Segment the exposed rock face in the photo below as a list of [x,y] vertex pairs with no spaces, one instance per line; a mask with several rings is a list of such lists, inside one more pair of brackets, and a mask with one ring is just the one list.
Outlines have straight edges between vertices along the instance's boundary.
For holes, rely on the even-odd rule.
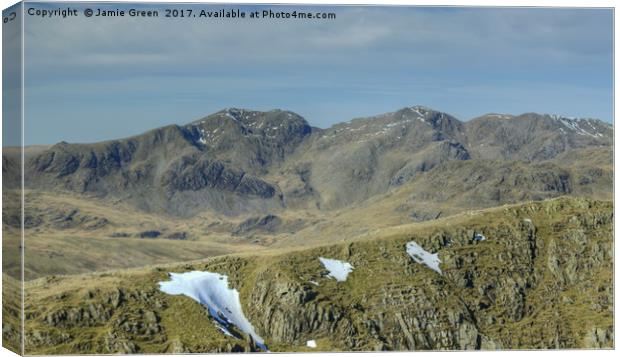
[[266,331],[275,343],[296,344],[301,345],[308,339],[303,339],[310,332],[323,335],[334,333],[344,334],[348,336],[356,331],[350,330],[351,324],[346,319],[346,313],[341,307],[317,304],[314,300],[318,294],[308,286],[300,286],[295,284],[275,282],[265,275],[260,275],[249,299],[258,305],[253,311],[260,312],[255,320],[258,329]]
[[[374,309],[368,304],[360,303],[350,306],[342,306],[317,298],[318,294],[308,286],[303,287],[278,284],[271,286],[262,280],[253,290],[252,301],[259,304],[260,311],[255,319],[257,325],[271,336],[274,343],[284,345],[301,345],[310,337],[339,336],[333,342],[337,349],[348,350],[370,350],[378,348],[382,350],[458,349],[481,349],[481,337],[466,308],[438,306],[435,301],[424,294],[402,286],[389,286],[385,288],[382,300]],[[440,294],[438,298],[445,298],[446,294]]]
[[272,198],[277,190],[271,185],[242,171],[233,169],[227,167],[219,161],[210,161],[204,157],[200,158],[195,157],[185,157],[176,162],[172,163],[170,167],[162,177],[162,183],[170,192],[181,191],[197,191],[206,188],[211,188],[264,198]]

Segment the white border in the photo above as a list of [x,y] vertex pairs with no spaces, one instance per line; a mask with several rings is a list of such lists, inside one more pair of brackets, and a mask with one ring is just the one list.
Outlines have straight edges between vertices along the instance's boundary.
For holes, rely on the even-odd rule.
[[[258,4],[262,3],[275,4],[319,4],[328,5],[332,4],[353,5],[419,5],[442,6],[474,6],[497,7],[565,7],[614,8],[614,21],[616,2],[612,0],[592,0],[588,1],[568,0],[524,0],[518,1],[508,0],[504,1],[482,0],[469,1],[465,0],[427,0],[423,1],[407,0],[341,0],[337,1],[329,0],[321,0],[307,1],[295,0],[281,1],[275,0],[267,1],[251,0],[201,1],[156,0],[152,1],[123,1],[121,2],[170,3],[216,3]],[[585,353],[603,356],[615,354],[614,350],[599,351],[587,350],[554,350],[552,351],[503,351],[497,352],[493,351],[477,352],[447,352],[452,353],[483,354],[487,356],[505,355],[518,356],[537,354],[543,354],[547,356],[579,356]],[[614,128],[615,126],[615,109],[618,104],[618,98],[615,91],[615,84],[619,80],[616,69],[618,62],[618,57],[616,52],[618,37],[618,28],[614,22]],[[388,355],[411,356],[425,356],[439,352],[393,352]],[[312,356],[352,356],[357,355],[352,353],[335,353],[311,353],[305,354]],[[18,1],[0,0],[2,10],[14,4]],[[617,202],[620,195],[615,189],[618,179],[617,175],[614,175],[614,202]],[[15,355],[11,352],[3,348],[0,351],[0,357]],[[615,308],[614,319],[614,341],[617,341],[616,326],[617,312]],[[618,306],[618,296],[615,290],[615,278],[614,279],[614,308]],[[614,256],[618,256],[618,248],[616,244],[616,233],[614,229]],[[617,145],[614,145],[614,170],[615,172],[615,158],[620,150]],[[65,1],[49,1],[52,2],[99,2],[97,1],[82,1],[69,0]],[[618,141],[618,132],[614,129],[614,144]],[[618,266],[614,265],[614,277],[618,276]],[[2,129],[0,125],[0,147],[2,143]],[[385,354],[368,353],[364,355],[371,355],[384,356]],[[282,353],[286,356],[293,356],[296,354]],[[618,213],[614,204],[615,218]],[[618,221],[614,219],[614,227]],[[22,121],[22,136],[23,132],[23,119]],[[23,82],[23,69],[22,71],[22,84]],[[140,355],[144,356],[155,356],[153,355]],[[22,117],[24,112],[22,106]],[[0,176],[0,186],[2,181]]]

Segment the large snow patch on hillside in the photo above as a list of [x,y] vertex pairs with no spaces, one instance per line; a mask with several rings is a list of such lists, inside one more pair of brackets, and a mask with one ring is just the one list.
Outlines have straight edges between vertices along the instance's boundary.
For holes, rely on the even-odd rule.
[[348,275],[354,268],[350,263],[343,261],[338,260],[319,257],[319,259],[323,265],[329,272],[328,277],[331,277],[341,282],[346,281]]
[[228,288],[228,279],[226,275],[204,271],[193,271],[185,273],[170,273],[171,281],[159,282],[160,290],[168,294],[175,295],[184,295],[189,297],[207,307],[210,314],[217,322],[218,326],[223,333],[233,336],[230,330],[231,324],[252,337],[257,345],[263,350],[267,350],[263,339],[257,334],[249,321],[243,313],[239,297],[237,290]]
[[440,274],[443,274],[439,266],[441,261],[438,256],[438,253],[433,254],[425,250],[419,245],[416,242],[412,241],[406,244],[406,251],[411,257],[417,263],[426,265],[429,268],[434,270]]

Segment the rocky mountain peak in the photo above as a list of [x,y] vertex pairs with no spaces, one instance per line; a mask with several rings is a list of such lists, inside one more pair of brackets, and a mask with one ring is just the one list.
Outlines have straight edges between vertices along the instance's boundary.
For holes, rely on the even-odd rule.
[[252,140],[287,142],[291,140],[295,141],[309,134],[313,130],[305,119],[299,115],[290,111],[274,110],[265,112],[234,108],[228,108],[191,123],[186,126],[193,140],[198,144],[206,146],[217,146],[220,141],[245,138]]
[[239,108],[227,108],[217,112],[211,116],[220,117],[238,123],[241,125],[246,125],[254,123],[260,120],[261,115],[265,114],[263,112],[257,111]]
[[397,126],[401,124],[403,125],[418,124],[422,123],[434,129],[439,129],[447,123],[451,126],[461,124],[457,119],[445,113],[426,107],[418,105],[419,106],[406,107],[393,112],[385,113],[366,118],[360,118],[352,120],[348,122],[337,124],[327,130],[342,131],[348,129],[371,128],[369,129],[381,130]]
[[460,130],[462,123],[454,117],[448,114],[420,105],[409,107],[407,107],[400,110],[395,113],[395,117],[407,120],[414,119],[427,124],[430,125],[433,129],[441,131],[447,131],[453,134],[455,130]]
[[438,111],[431,108],[420,105],[416,105],[411,107],[402,108],[399,112],[411,112],[423,117],[424,116],[431,113],[438,113]]
[[239,124],[240,125],[249,127],[262,128],[268,123],[280,122],[280,124],[287,124],[298,123],[308,125],[305,119],[298,114],[290,111],[275,109],[268,111],[260,111],[235,108],[226,108],[205,118],[208,119],[225,119]]

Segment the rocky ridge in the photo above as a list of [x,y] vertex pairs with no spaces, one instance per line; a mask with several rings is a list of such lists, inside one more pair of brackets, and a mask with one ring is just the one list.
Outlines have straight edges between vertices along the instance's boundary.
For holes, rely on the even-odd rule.
[[[26,187],[34,189],[66,191],[103,198],[122,199],[145,211],[190,217],[206,210],[232,215],[300,208],[339,209],[389,192],[393,187],[410,184],[418,177],[455,162],[491,163],[498,161],[529,165],[552,161],[559,167],[553,175],[561,175],[567,166],[557,158],[570,151],[597,150],[600,157],[613,146],[613,129],[611,125],[595,119],[575,119],[530,113],[517,116],[490,114],[464,123],[445,113],[420,106],[416,106],[368,118],[356,119],[324,129],[313,128],[300,116],[292,112],[277,110],[262,112],[240,109],[226,109],[183,126],[171,125],[129,138],[91,144],[60,143],[29,156],[26,163]],[[6,171],[16,167],[9,158],[4,156]],[[589,182],[588,187],[606,193],[600,184]],[[487,207],[505,203],[500,200],[486,202]],[[520,190],[527,197],[527,187]],[[567,177],[573,184],[576,178]]]

